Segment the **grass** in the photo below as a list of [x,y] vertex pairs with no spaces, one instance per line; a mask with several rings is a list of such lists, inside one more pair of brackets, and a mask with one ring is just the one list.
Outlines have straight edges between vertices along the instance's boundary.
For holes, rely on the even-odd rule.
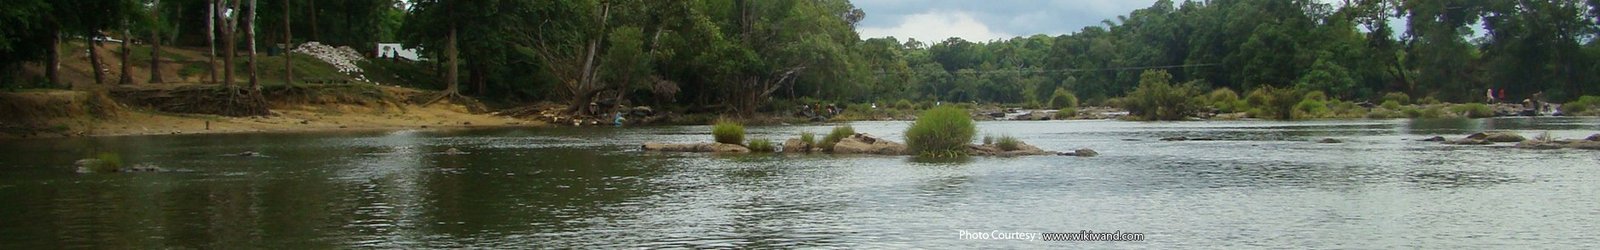
[[716,142],[728,144],[740,144],[744,141],[745,133],[743,125],[731,120],[723,119],[716,122],[713,126],[712,134]]
[[1050,99],[1050,107],[1055,109],[1070,108],[1076,108],[1079,104],[1078,98],[1072,93],[1062,88],[1056,88],[1053,93]]
[[1054,119],[1070,119],[1076,117],[1076,108],[1062,108],[1057,111],[1054,115]]
[[108,152],[98,153],[95,159],[99,160],[101,164],[94,165],[92,171],[101,173],[116,172],[123,166],[123,162],[119,154]]
[[1238,94],[1232,90],[1227,88],[1220,88],[1212,91],[1208,94],[1206,102],[1213,108],[1217,109],[1219,112],[1228,113],[1237,112],[1247,108],[1245,103],[1241,100],[1239,98]]
[[749,149],[754,153],[771,153],[776,151],[776,149],[773,142],[769,140],[765,139],[751,139],[747,144]]
[[816,140],[815,135],[813,132],[807,131],[806,132],[802,132],[799,139],[803,142],[809,147],[814,147],[816,144]]
[[976,131],[975,124],[965,110],[948,106],[931,109],[925,112],[909,127],[905,133],[907,145],[911,153],[917,155],[943,157],[964,155],[967,144],[971,142]]
[[817,144],[819,148],[826,150],[831,150],[835,144],[845,138],[855,134],[855,130],[849,125],[835,127],[822,141]]
[[[1386,94],[1382,97],[1383,103],[1387,103],[1392,101],[1399,105],[1403,105],[1408,104],[1411,100],[1410,96],[1404,93],[1400,92],[1391,92]],[[1390,109],[1396,109],[1395,107]]]
[[1563,113],[1569,115],[1582,115],[1586,116],[1591,115],[1595,115],[1595,113],[1600,113],[1600,96],[1583,96],[1575,100],[1564,104],[1560,107],[1562,112]]
[[999,137],[995,144],[995,145],[1002,150],[1007,151],[1012,151],[1019,150],[1022,143],[1018,138],[1008,135]]
[[1479,118],[1494,117],[1494,111],[1485,104],[1479,103],[1467,103],[1465,104],[1459,104],[1450,107],[1450,111],[1453,113],[1465,116],[1471,118]]

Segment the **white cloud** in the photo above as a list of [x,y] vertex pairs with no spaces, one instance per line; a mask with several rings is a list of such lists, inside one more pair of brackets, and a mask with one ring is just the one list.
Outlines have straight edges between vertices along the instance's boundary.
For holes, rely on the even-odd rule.
[[917,14],[910,15],[903,17],[900,23],[893,27],[862,27],[859,31],[863,38],[872,38],[892,36],[900,39],[911,38],[928,43],[935,43],[951,37],[959,37],[969,41],[978,42],[1015,37],[1013,35],[1002,32],[991,30],[989,26],[965,12],[955,11],[942,11],[935,10]]

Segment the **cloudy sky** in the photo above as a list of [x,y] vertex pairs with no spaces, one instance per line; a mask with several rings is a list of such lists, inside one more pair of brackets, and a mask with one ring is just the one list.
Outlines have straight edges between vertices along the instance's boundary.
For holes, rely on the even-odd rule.
[[971,41],[985,41],[1037,34],[1063,34],[1079,30],[1084,26],[1098,25],[1100,21],[1128,14],[1133,10],[1151,6],[1157,0],[918,0],[854,0],[854,4],[868,14],[858,28],[863,38],[893,36],[903,40],[908,37],[930,43],[944,40],[949,37],[959,37]]

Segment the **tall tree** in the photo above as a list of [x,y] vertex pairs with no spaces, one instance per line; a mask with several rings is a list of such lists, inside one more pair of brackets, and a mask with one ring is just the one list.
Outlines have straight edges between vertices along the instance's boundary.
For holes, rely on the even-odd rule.
[[285,63],[285,84],[293,84],[293,59],[292,55],[294,47],[292,40],[293,34],[291,31],[291,0],[282,0],[283,6],[283,20],[284,38],[283,42],[284,46],[283,51],[283,56]]
[[149,42],[151,45],[151,60],[149,68],[150,74],[149,83],[163,83],[164,80],[161,73],[161,52],[162,38],[160,24],[162,19],[160,17],[161,0],[153,0],[149,12],[149,17],[151,21],[150,30],[150,37]]
[[249,0],[249,7],[244,14],[245,21],[246,41],[246,45],[249,49],[248,54],[248,66],[249,88],[253,90],[259,90],[259,80],[257,72],[258,67],[257,62],[256,36],[255,29],[256,29],[255,18],[257,11],[257,0]]

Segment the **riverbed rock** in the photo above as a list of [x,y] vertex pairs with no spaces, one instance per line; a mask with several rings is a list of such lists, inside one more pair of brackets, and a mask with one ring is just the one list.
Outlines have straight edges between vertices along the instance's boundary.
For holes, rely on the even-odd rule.
[[1564,147],[1560,143],[1548,141],[1532,140],[1527,140],[1519,143],[1514,146],[1518,148],[1529,149],[1543,150],[1554,149],[1559,149]]
[[76,172],[81,174],[94,173],[96,172],[96,169],[106,168],[106,162],[98,159],[81,159],[74,162],[74,166],[76,167]]
[[1521,142],[1516,145],[1517,148],[1541,150],[1554,149],[1561,149],[1565,148],[1569,149],[1600,150],[1600,141],[1593,141],[1585,139],[1586,140],[1556,140],[1552,141],[1532,140],[1528,140]]
[[1443,144],[1456,145],[1489,145],[1494,143],[1488,140],[1480,139],[1464,138],[1464,139],[1444,141]]
[[1204,137],[1191,138],[1183,136],[1177,136],[1173,137],[1166,137],[1159,140],[1164,141],[1213,141],[1217,140],[1216,138]]
[[450,155],[461,155],[470,154],[467,152],[461,151],[461,150],[451,147],[453,148],[449,148],[443,152],[443,154]]
[[1007,156],[1005,157],[1016,156],[1043,155],[1057,154],[1059,153],[1053,152],[1045,151],[1034,146],[1021,142],[1019,142],[1016,150],[1004,150],[993,144],[975,145],[969,145],[969,153],[981,156]]
[[1059,152],[1055,154],[1063,156],[1089,157],[1093,157],[1098,155],[1098,152],[1091,149],[1084,148],[1078,149],[1071,152]]
[[1435,142],[1442,142],[1447,141],[1447,139],[1441,136],[1434,136],[1434,137],[1423,139],[1418,141]]
[[786,140],[783,147],[783,152],[788,153],[810,153],[811,149],[811,145],[799,139],[793,138]]
[[1491,142],[1520,142],[1526,140],[1525,138],[1513,132],[1493,131],[1488,131],[1471,134],[1466,139],[1485,140]]
[[1585,140],[1590,141],[1600,141],[1600,134],[1595,134],[1586,138]]
[[743,146],[735,144],[713,143],[673,144],[665,143],[646,143],[641,146],[641,150],[648,151],[675,152],[692,152],[715,153],[750,153],[749,149]]
[[832,152],[838,154],[867,154],[890,155],[905,155],[908,150],[906,145],[881,139],[866,133],[858,133],[842,139],[832,147]]
[[1332,138],[1325,138],[1320,140],[1319,139],[1318,143],[1343,143],[1343,141],[1338,139]]

